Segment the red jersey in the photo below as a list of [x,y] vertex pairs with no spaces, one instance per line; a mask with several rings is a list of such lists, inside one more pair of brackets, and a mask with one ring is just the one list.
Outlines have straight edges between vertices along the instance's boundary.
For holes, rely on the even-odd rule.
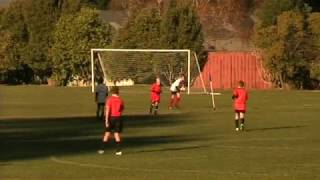
[[247,89],[241,88],[236,88],[233,93],[234,98],[235,96],[234,103],[234,109],[236,110],[245,111],[246,109],[246,103],[248,99],[248,94],[246,90]]
[[119,96],[115,96],[113,95],[107,99],[106,108],[108,107],[109,109],[109,116],[112,117],[120,117],[124,108],[124,104],[122,100]]
[[153,85],[152,83],[151,90],[151,101],[154,102],[160,102],[160,95],[162,91],[161,89],[161,85],[156,83],[154,83]]

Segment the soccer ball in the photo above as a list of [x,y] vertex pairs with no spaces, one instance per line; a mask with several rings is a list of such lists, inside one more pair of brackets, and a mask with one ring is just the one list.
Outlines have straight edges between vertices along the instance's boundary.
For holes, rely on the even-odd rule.
[[185,91],[186,90],[185,87],[181,87],[180,90],[181,91]]

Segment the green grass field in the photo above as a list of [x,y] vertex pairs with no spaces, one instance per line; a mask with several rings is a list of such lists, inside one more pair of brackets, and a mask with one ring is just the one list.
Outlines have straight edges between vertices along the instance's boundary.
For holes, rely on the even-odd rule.
[[229,179],[291,179],[320,179],[320,92],[308,91],[250,91],[246,127],[246,132],[234,132],[234,125],[230,91],[223,91],[221,96],[216,97],[217,109],[214,113],[210,107],[210,96],[202,95],[183,95],[181,110],[167,111],[168,98],[169,94],[165,92],[162,97],[159,117],[154,117],[146,114],[149,104],[149,97],[148,86],[121,89],[121,94],[126,104],[124,116],[125,124],[123,135],[124,140],[123,155],[119,157],[114,155],[115,148],[112,142],[104,155],[97,154],[103,129],[103,122],[95,120],[95,104],[89,88],[73,88],[37,86],[0,86],[0,180],[15,179],[117,179],[149,180],[160,179]]

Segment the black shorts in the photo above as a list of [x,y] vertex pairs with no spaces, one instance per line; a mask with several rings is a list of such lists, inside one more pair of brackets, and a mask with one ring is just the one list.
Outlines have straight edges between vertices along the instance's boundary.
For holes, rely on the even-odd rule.
[[110,132],[115,133],[113,132],[120,133],[121,133],[123,128],[123,122],[121,118],[119,117],[110,117],[109,120],[109,125],[106,129],[106,132]]
[[244,110],[235,110],[235,113],[246,113],[246,111]]
[[104,110],[105,104],[106,103],[97,103],[97,108],[100,109],[98,108],[103,108]]
[[180,93],[180,91],[171,91],[171,95],[177,95],[175,94]]

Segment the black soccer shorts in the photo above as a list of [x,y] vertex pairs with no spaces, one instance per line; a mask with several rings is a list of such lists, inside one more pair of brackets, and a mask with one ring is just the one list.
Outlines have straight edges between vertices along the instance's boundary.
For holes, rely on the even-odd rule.
[[119,117],[110,117],[109,121],[109,125],[106,129],[106,132],[110,132],[115,133],[115,132],[117,133],[121,133],[123,129],[123,122],[121,118]]

